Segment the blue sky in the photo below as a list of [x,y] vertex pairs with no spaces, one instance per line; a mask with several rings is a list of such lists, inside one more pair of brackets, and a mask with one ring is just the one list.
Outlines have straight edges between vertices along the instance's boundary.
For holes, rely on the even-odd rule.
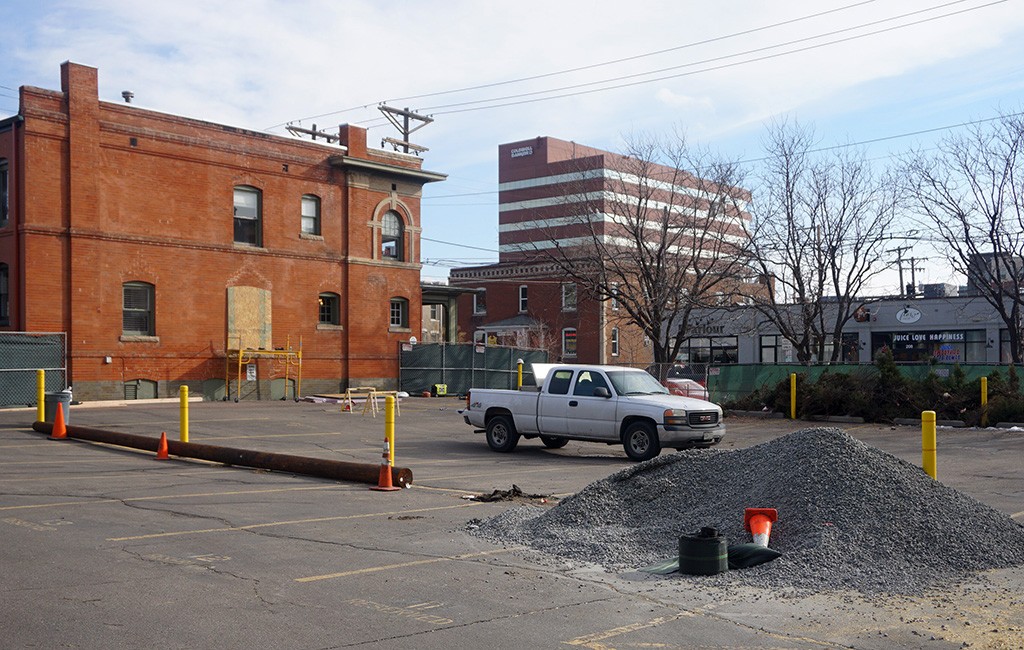
[[[515,2],[323,0],[181,1],[87,0],[24,2],[0,0],[0,61],[0,117],[15,114],[19,85],[59,89],[59,63],[69,60],[99,68],[101,100],[120,101],[121,90],[131,90],[139,107],[284,135],[286,122],[328,129],[347,122],[369,126],[371,143],[396,134],[375,109],[380,101],[434,115],[435,121],[416,133],[412,140],[431,149],[423,155],[425,168],[449,174],[449,181],[428,185],[423,204],[425,279],[446,277],[448,267],[497,260],[497,147],[501,143],[545,135],[616,151],[628,133],[668,134],[680,128],[691,141],[743,161],[759,159],[765,124],[784,116],[814,127],[823,147],[883,139],[863,147],[880,168],[911,147],[931,148],[947,127],[1024,109],[1024,0],[826,0],[698,2],[576,0]],[[923,260],[918,282],[957,282],[925,242],[908,254]],[[597,89],[602,91],[499,107],[487,106]],[[896,270],[879,280],[879,291],[897,291]],[[493,98],[539,92],[513,101]]]

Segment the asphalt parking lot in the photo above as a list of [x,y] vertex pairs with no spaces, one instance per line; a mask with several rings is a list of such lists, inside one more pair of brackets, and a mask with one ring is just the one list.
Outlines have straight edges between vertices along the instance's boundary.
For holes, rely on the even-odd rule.
[[[412,489],[375,493],[365,485],[174,458],[157,462],[151,453],[73,440],[53,441],[31,429],[35,410],[0,410],[0,542],[3,580],[0,589],[0,625],[4,648],[253,648],[761,648],[1024,647],[1024,569],[991,572],[924,597],[867,598],[847,593],[788,595],[741,589],[704,589],[698,580],[609,572],[542,557],[528,549],[493,544],[465,532],[470,519],[491,517],[524,501],[482,503],[465,497],[518,486],[525,492],[552,496],[542,508],[630,464],[620,447],[571,442],[561,450],[548,450],[538,441],[523,441],[515,454],[494,454],[456,412],[463,405],[454,398],[404,399],[396,425],[396,464],[413,470]],[[191,404],[191,442],[375,464],[381,455],[385,418],[342,412],[337,405],[285,402]],[[939,429],[938,479],[1024,523],[1024,431]],[[173,403],[72,408],[71,424],[177,439],[178,405]],[[837,425],[865,442],[919,465],[920,429],[871,425]],[[729,417],[723,448],[742,448],[815,424]]]

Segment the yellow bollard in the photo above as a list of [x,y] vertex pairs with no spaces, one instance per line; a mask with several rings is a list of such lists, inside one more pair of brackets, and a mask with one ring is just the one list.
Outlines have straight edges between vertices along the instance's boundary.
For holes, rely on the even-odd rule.
[[389,462],[392,467],[394,466],[395,450],[395,397],[388,394],[385,398],[385,437],[389,447]]
[[936,479],[937,473],[937,449],[936,426],[936,413],[933,411],[923,411],[922,416],[922,467],[931,478]]
[[797,404],[796,390],[797,378],[796,373],[791,373],[790,378],[790,390],[791,394],[790,399],[790,405],[791,419],[796,420]]
[[523,367],[524,363],[522,359],[517,359],[517,390],[521,389],[523,381]]
[[188,389],[187,385],[182,385],[179,390],[180,404],[180,442],[189,442],[189,424],[188,401]]
[[44,422],[45,420],[45,371],[40,368],[37,372],[37,421]]
[[987,376],[982,376],[980,382],[981,380],[981,427],[988,427],[988,415],[987,411],[988,395],[988,387]]

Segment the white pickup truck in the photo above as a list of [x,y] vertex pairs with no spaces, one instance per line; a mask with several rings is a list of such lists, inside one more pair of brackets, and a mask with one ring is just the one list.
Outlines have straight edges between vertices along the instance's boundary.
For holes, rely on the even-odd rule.
[[493,451],[511,452],[521,437],[539,437],[547,448],[561,448],[571,439],[623,445],[626,453],[632,460],[643,461],[655,457],[665,448],[709,447],[719,442],[725,432],[721,407],[708,401],[673,395],[651,375],[643,370],[628,367],[563,364],[533,364],[534,376],[541,389],[525,387],[521,390],[472,389],[467,396],[467,407],[460,411],[466,423],[486,433],[487,443]]

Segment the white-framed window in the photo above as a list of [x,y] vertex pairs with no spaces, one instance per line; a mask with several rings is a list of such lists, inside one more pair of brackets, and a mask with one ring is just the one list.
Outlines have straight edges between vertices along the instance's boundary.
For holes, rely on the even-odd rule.
[[566,283],[561,285],[562,301],[562,311],[576,311],[577,307],[577,285],[574,283]]
[[611,356],[619,356],[619,327],[613,327],[611,331],[611,338],[610,342],[611,348]]
[[128,282],[123,284],[123,335],[132,336],[155,336],[155,285],[143,282]]
[[321,235],[321,202],[319,197],[311,194],[302,195],[301,204],[301,232],[306,234],[317,235]]
[[318,320],[319,324],[330,325],[340,325],[340,298],[338,294],[330,292],[319,293],[318,302]]
[[619,301],[618,299],[619,291],[618,287],[619,285],[616,281],[611,284],[611,309],[615,311],[619,310]]
[[409,304],[407,299],[403,298],[392,298],[390,301],[390,327],[402,329],[409,327]]
[[486,301],[486,289],[478,289],[473,295],[473,314],[486,314],[487,310]]
[[520,285],[518,289],[518,310],[521,314],[527,312],[528,308],[528,285]]
[[396,211],[390,210],[381,215],[381,258],[402,261],[404,253],[402,243],[403,243],[404,225],[401,217]]
[[577,357],[577,330],[574,328],[566,328],[562,330],[562,357]]
[[247,186],[235,186],[234,191],[234,242],[254,246],[262,246],[261,205],[261,193],[258,189]]

